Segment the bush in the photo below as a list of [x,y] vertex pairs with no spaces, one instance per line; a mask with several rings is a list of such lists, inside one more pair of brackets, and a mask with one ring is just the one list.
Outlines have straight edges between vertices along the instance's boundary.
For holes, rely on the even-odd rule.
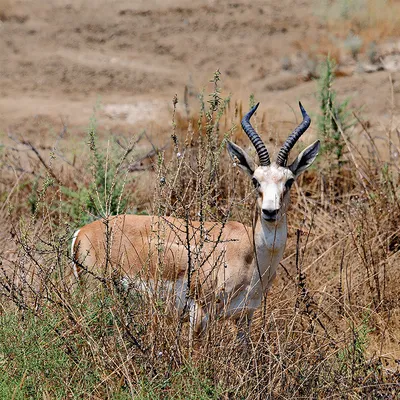
[[[37,200],[22,200],[19,194],[9,198],[8,216],[2,214],[4,230],[0,284],[1,308],[0,343],[0,392],[5,397],[145,399],[292,398],[395,398],[399,376],[394,357],[387,355],[399,351],[392,341],[399,329],[395,316],[398,309],[400,193],[394,167],[377,158],[360,156],[347,158],[342,174],[328,175],[326,184],[335,196],[323,198],[320,191],[321,174],[316,169],[309,171],[298,188],[290,213],[289,238],[281,272],[260,310],[256,314],[248,348],[243,348],[235,339],[236,331],[229,321],[222,321],[212,314],[207,335],[197,348],[191,349],[183,316],[170,312],[171,299],[161,290],[140,290],[133,285],[128,291],[114,275],[92,274],[97,284],[84,289],[70,277],[71,263],[69,252],[70,225],[81,221],[82,213],[70,214],[64,226],[65,197],[60,196],[59,186],[46,175],[38,181]],[[154,214],[180,216],[189,224],[193,219],[223,222],[233,218],[252,225],[253,193],[251,186],[233,166],[224,149],[225,138],[234,135],[239,140],[240,105],[232,106],[229,100],[222,97],[218,72],[214,77],[212,94],[201,96],[199,116],[186,119],[174,112],[171,152],[160,152],[152,176],[155,188],[148,191]],[[109,165],[115,165],[115,175],[123,171],[120,161],[94,156],[98,150],[97,142],[91,142],[95,180],[99,177],[93,196],[93,214],[98,211],[105,218],[123,202],[123,188],[112,182]],[[189,267],[195,269],[209,256],[201,251],[207,237],[200,224],[199,239],[193,250],[193,260]],[[328,151],[320,157],[320,170],[324,171],[333,162]],[[162,230],[157,230],[160,255],[164,252]],[[30,206],[37,203],[34,220],[30,216]],[[56,164],[53,173],[66,183]],[[334,118],[324,121],[331,130]],[[346,142],[341,149],[341,163],[345,152]],[[105,196],[97,196],[102,190]]]

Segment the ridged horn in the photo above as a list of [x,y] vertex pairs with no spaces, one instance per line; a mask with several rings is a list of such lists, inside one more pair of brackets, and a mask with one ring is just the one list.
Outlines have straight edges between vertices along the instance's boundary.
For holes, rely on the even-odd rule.
[[268,151],[265,145],[260,137],[256,132],[250,123],[250,119],[259,106],[259,102],[242,118],[241,125],[244,131],[247,135],[251,141],[255,148],[258,155],[261,166],[267,166],[271,164],[271,163]]
[[297,128],[295,128],[291,134],[287,139],[280,150],[278,154],[276,163],[280,166],[286,166],[287,161],[289,153],[303,133],[307,130],[310,125],[311,120],[307,113],[299,101],[299,106],[303,117],[303,121],[299,124]]

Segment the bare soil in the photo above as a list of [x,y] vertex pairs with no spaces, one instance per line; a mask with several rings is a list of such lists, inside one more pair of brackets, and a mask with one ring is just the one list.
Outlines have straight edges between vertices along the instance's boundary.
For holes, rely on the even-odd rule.
[[[144,126],[150,135],[160,137],[159,133],[168,131],[171,118],[172,97],[177,94],[183,108],[183,93],[187,86],[191,109],[196,110],[196,95],[207,85],[215,70],[221,70],[224,94],[232,93],[233,99],[243,102],[245,109],[251,92],[261,103],[261,110],[271,122],[288,122],[287,129],[296,121],[296,104],[299,99],[311,113],[317,113],[316,85],[309,71],[323,49],[324,38],[330,35],[328,27],[317,14],[315,0],[276,0],[258,1],[240,0],[221,2],[210,0],[118,1],[104,0],[88,1],[78,0],[42,2],[31,0],[1,0],[0,8],[0,132],[17,132],[22,135],[39,135],[36,127],[38,117],[57,130],[62,120],[78,132],[85,130],[96,103],[101,105],[98,122],[105,130],[132,133]],[[386,70],[373,73],[357,73],[355,62],[344,62],[342,75],[351,75],[337,80],[336,87],[340,98],[350,97],[353,108],[362,108],[363,116],[380,131],[393,117],[392,106],[400,102],[400,74],[394,70],[391,74]],[[399,110],[394,108],[394,119],[399,119]],[[347,60],[349,55],[342,52],[342,59]],[[272,131],[263,135],[277,135]]]

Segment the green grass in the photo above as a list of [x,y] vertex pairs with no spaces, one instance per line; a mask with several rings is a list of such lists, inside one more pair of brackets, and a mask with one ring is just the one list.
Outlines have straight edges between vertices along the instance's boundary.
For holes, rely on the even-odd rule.
[[17,393],[22,398],[42,399],[45,392],[57,398],[65,398],[71,389],[75,392],[78,388],[68,388],[73,361],[66,351],[66,346],[62,338],[57,333],[57,326],[60,322],[56,317],[48,313],[47,315],[37,318],[30,314],[26,314],[23,318],[14,314],[3,314],[0,319],[0,352],[2,359],[0,393],[4,394],[0,398],[8,398],[6,393]]
[[[84,356],[88,349],[81,335],[71,333],[72,326],[67,329],[67,324],[50,310],[43,310],[39,317],[26,313],[23,318],[15,313],[4,313],[0,318],[0,399],[42,399],[47,397],[54,399],[77,398],[89,398],[95,395],[119,400],[131,398],[133,388],[135,399],[164,399],[167,392],[170,399],[218,399],[222,391],[213,381],[193,366],[185,365],[169,374],[156,375],[151,379],[143,374],[130,390],[128,385],[119,382],[119,388],[104,379],[104,374],[90,361],[92,357]],[[113,330],[115,322],[105,306],[96,300],[88,309],[83,323],[95,341],[104,341],[105,331],[110,335],[117,333]]]

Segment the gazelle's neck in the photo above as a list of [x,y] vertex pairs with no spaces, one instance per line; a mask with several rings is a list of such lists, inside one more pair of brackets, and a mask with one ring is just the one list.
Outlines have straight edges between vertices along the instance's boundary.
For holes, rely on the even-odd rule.
[[275,276],[277,268],[283,256],[287,238],[287,223],[286,212],[279,221],[272,223],[266,221],[261,217],[258,219],[255,232],[255,247],[259,266],[255,265],[262,277],[263,284],[262,285],[264,290],[267,290]]
[[281,245],[285,246],[286,242],[287,234],[287,221],[286,212],[278,221],[272,222],[268,222],[264,220],[261,215],[257,220],[255,234],[256,246],[261,246],[274,247],[279,248]]
[[287,221],[286,212],[278,221],[272,222],[267,222],[261,215],[258,219],[258,224],[260,227],[262,232],[260,232],[264,237],[268,237],[271,235],[275,235],[276,231],[283,229],[287,230]]

